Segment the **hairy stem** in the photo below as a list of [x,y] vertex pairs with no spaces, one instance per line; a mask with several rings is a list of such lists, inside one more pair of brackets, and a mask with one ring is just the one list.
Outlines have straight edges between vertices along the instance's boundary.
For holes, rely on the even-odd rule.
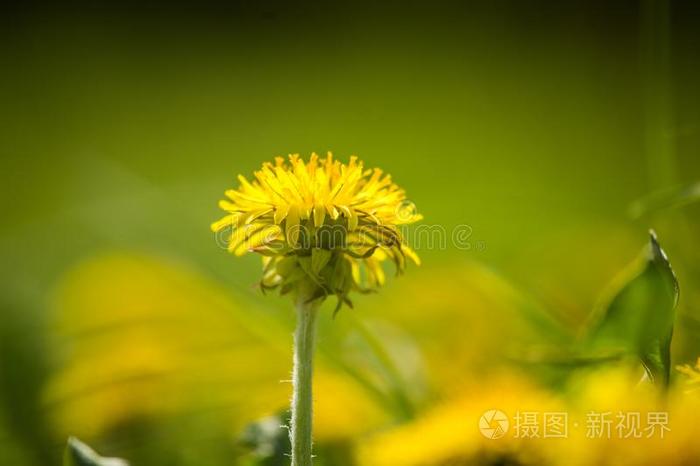
[[317,310],[315,306],[307,301],[303,294],[297,300],[297,324],[294,339],[293,393],[291,408],[291,416],[290,437],[292,449],[291,462],[292,466],[310,466],[312,462],[312,385],[313,359]]

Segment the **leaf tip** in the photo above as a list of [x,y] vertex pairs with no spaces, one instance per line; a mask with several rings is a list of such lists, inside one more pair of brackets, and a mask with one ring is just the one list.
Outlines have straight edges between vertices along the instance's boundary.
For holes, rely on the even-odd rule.
[[650,243],[651,253],[652,259],[658,259],[660,258],[667,262],[668,259],[665,253],[661,247],[658,240],[658,236],[654,229],[649,229]]
[[661,264],[664,269],[666,269],[670,276],[674,291],[675,298],[674,301],[677,302],[679,291],[680,293],[679,286],[677,277],[672,267],[668,256],[660,244],[656,232],[652,229],[649,230],[650,240],[650,249],[649,260],[654,263]]

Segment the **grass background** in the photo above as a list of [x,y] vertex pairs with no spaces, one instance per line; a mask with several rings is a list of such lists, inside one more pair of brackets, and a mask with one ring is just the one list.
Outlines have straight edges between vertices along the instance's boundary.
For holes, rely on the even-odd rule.
[[[699,10],[692,2],[672,2],[667,45],[659,54],[644,41],[659,31],[643,27],[647,2],[534,2],[499,1],[466,3],[363,2],[346,5],[301,2],[186,5],[18,5],[6,7],[0,52],[0,182],[3,188],[0,239],[3,348],[0,363],[4,424],[0,450],[17,465],[56,464],[64,430],[45,400],[50,381],[81,354],[61,339],[55,320],[63,285],[76,266],[107,254],[138,255],[190,270],[234,295],[241,308],[254,307],[250,319],[281,319],[288,326],[284,300],[263,299],[250,289],[260,271],[255,256],[237,260],[218,249],[207,226],[219,215],[216,202],[238,173],[247,174],[275,155],[331,151],[342,160],[353,154],[392,173],[424,215],[426,224],[452,230],[459,225],[470,225],[475,248],[419,248],[425,266],[409,284],[391,281],[380,297],[361,298],[359,316],[371,318],[408,295],[475,313],[489,311],[481,302],[425,285],[430,277],[443,277],[439,284],[462,279],[469,290],[468,267],[484,268],[533,299],[575,332],[586,319],[603,286],[638,252],[650,227],[656,228],[684,285],[698,278],[698,204],[632,219],[628,214],[630,203],[651,193],[697,182],[700,171],[700,62],[697,54]],[[109,449],[133,451],[142,464],[225,464],[230,450],[194,460],[184,453],[169,457],[164,453],[199,426],[190,426],[175,436],[159,413],[130,417],[128,435],[116,424],[93,438]],[[445,324],[422,329],[418,351],[440,346]],[[687,285],[681,310],[695,327],[699,291]],[[680,330],[679,362],[693,359],[700,348]],[[158,454],[150,457],[132,439],[150,436]],[[216,417],[200,421],[219,438],[226,422]],[[109,289],[87,301],[86,308],[113,298]],[[136,292],[133,302],[149,302],[151,291]],[[91,286],[89,272],[75,288],[85,291]],[[121,351],[119,343],[100,355]]]

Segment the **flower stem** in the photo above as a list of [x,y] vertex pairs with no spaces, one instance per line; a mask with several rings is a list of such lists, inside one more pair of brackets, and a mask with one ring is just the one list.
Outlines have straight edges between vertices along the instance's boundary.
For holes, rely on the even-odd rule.
[[292,448],[291,466],[311,466],[312,462],[312,384],[313,360],[317,307],[307,301],[302,292],[297,301],[297,325],[295,333],[294,342],[293,393],[291,411],[290,439]]

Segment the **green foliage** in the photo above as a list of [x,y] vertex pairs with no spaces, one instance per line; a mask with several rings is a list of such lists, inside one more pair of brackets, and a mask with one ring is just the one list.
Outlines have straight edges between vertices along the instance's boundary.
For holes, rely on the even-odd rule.
[[[0,351],[0,465],[41,466],[55,463],[68,432],[94,431],[94,443],[119,445],[118,453],[139,465],[217,466],[237,464],[230,440],[243,423],[286,405],[290,336],[288,300],[262,299],[248,288],[261,271],[254,256],[237,262],[220,251],[205,226],[215,214],[220,187],[256,167],[261,157],[331,149],[340,156],[355,152],[373,164],[390,168],[432,224],[450,233],[466,222],[474,230],[460,249],[425,235],[418,251],[426,266],[389,284],[380,296],[356,297],[356,310],[331,319],[332,301],[321,321],[319,370],[347,374],[403,428],[398,389],[415,405],[416,420],[437,403],[457,395],[464,380],[492,389],[479,379],[492,370],[506,372],[505,358],[532,361],[523,373],[536,376],[545,369],[564,377],[616,361],[591,332],[591,351],[585,352],[566,331],[580,324],[604,278],[635,253],[635,225],[620,214],[632,198],[657,189],[632,210],[655,214],[652,220],[681,275],[684,295],[673,330],[673,363],[693,362],[700,352],[700,274],[697,243],[700,223],[697,182],[700,169],[697,96],[700,79],[691,2],[673,2],[671,112],[643,98],[640,70],[639,10],[623,11],[617,2],[583,2],[532,9],[512,2],[463,2],[458,9],[420,3],[372,9],[372,23],[360,28],[368,10],[363,2],[304,15],[245,4],[232,25],[218,11],[216,21],[195,15],[162,22],[154,14],[124,15],[132,28],[96,10],[43,22],[41,9],[4,31],[2,158],[3,205]],[[116,268],[104,287],[82,276],[69,303],[55,307],[55,285],[74,273],[76,263],[113,250],[162,258],[200,271],[199,279],[179,279],[164,268],[151,268],[164,281],[155,290],[141,272]],[[663,369],[669,335],[660,333],[642,359],[634,343],[622,341],[632,358]],[[465,269],[467,262],[485,265],[534,299],[519,303],[503,287]],[[692,451],[677,450],[663,441],[664,464],[694,460]],[[335,290],[346,287],[344,270],[326,267],[320,277]],[[284,264],[286,281],[307,276],[295,260]],[[52,319],[68,314],[77,324],[59,332]],[[652,330],[659,325],[637,307],[633,313]],[[657,176],[665,164],[677,168],[675,180]],[[324,440],[319,439],[317,463],[330,457]],[[355,328],[351,318],[367,324],[373,339]],[[557,328],[540,309],[556,309]],[[619,332],[634,320],[605,324]],[[640,151],[668,162],[641,161]],[[201,278],[220,287],[191,286]],[[449,463],[486,463],[459,458]],[[389,357],[374,349],[378,340]],[[365,442],[367,434],[346,440]],[[356,424],[370,425],[357,413]]]
[[641,267],[635,269],[635,273],[621,284],[617,286],[612,298],[602,310],[587,337],[587,346],[595,350],[617,351],[637,356],[641,361],[651,379],[656,383],[668,385],[670,373],[670,346],[675,318],[675,310],[678,299],[679,289],[677,280],[666,255],[660,246],[654,233],[651,231],[650,242],[640,258]]
[[637,200],[629,206],[629,213],[633,218],[637,218],[664,210],[682,207],[700,201],[700,182],[696,182],[688,185],[678,186],[657,191]]
[[46,411],[40,404],[42,394],[41,387],[45,384],[51,367],[47,355],[47,344],[41,331],[42,315],[33,305],[21,311],[17,310],[20,304],[11,301],[4,294],[0,299],[0,363],[0,464],[25,464],[14,459],[8,459],[4,456],[7,447],[2,440],[5,436],[3,430],[6,425],[16,443],[12,448],[24,452],[30,464],[48,464],[52,459],[51,452],[52,441]]

